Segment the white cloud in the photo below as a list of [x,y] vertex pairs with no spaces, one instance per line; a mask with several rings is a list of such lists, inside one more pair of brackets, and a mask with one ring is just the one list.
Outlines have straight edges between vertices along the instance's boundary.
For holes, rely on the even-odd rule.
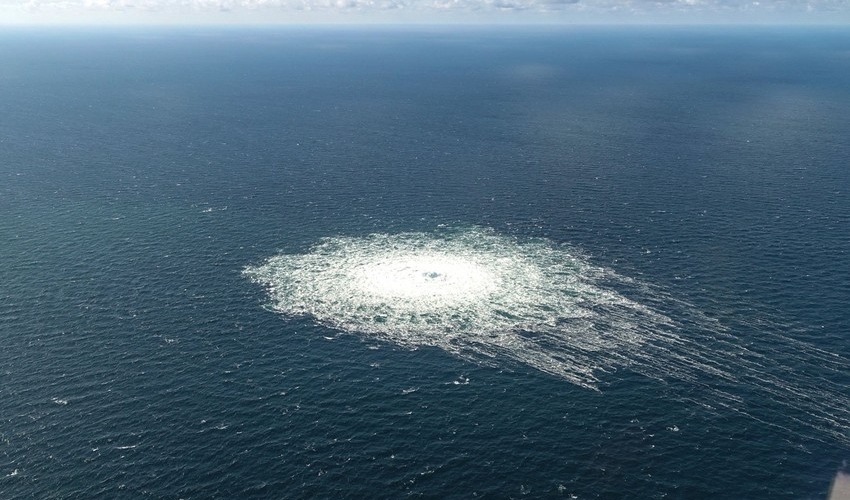
[[269,22],[274,23],[297,22],[452,22],[512,22],[652,22],[656,21],[683,22],[739,21],[750,22],[767,21],[812,22],[825,21],[850,22],[850,0],[524,0],[0,0],[0,22],[49,22],[99,20],[106,22]]

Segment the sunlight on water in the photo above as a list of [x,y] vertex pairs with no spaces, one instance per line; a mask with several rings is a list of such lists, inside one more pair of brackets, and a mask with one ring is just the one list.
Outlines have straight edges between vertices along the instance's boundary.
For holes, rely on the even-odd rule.
[[[683,381],[706,394],[701,406],[748,414],[768,425],[784,427],[783,418],[850,442],[850,400],[841,388],[826,381],[796,376],[776,377],[784,369],[773,360],[772,352],[793,352],[797,364],[815,363],[839,372],[848,367],[846,360],[776,333],[761,347],[739,341],[732,332],[687,304],[650,285],[643,284],[596,265],[576,249],[543,239],[518,240],[481,227],[425,233],[375,234],[364,237],[328,237],[303,254],[281,254],[243,272],[269,290],[270,308],[288,317],[307,316],[328,327],[372,337],[409,348],[433,346],[477,363],[499,366],[508,361],[521,363],[587,388],[598,389],[619,369],[627,369],[661,381]],[[728,388],[737,386],[759,393],[779,403],[780,418],[767,421],[750,412],[742,398]],[[693,399],[689,391],[681,399]],[[801,411],[805,417],[791,415]]]

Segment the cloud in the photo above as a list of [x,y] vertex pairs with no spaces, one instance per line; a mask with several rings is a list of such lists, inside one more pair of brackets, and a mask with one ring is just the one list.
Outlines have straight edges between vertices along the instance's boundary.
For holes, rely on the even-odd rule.
[[555,22],[587,21],[591,22],[622,21],[650,22],[655,19],[669,19],[687,22],[716,21],[779,21],[802,22],[824,18],[837,22],[850,22],[850,0],[0,0],[0,19],[20,19],[38,22],[40,16],[63,16],[82,19],[95,14],[114,21],[132,19],[127,13],[147,13],[160,18],[190,22],[195,18],[223,22],[235,18],[260,22],[290,22],[309,18],[317,20],[344,21],[384,20],[441,22],[446,21],[488,21],[533,20]]

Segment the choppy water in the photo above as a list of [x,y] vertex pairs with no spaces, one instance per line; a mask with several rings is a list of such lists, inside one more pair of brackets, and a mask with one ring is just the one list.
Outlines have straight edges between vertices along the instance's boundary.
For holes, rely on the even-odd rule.
[[0,498],[233,498],[353,497],[822,498],[850,448],[850,316],[850,212],[847,133],[850,128],[850,37],[821,30],[563,30],[543,33],[435,30],[428,32],[254,29],[250,31],[6,32],[0,40],[0,241]]

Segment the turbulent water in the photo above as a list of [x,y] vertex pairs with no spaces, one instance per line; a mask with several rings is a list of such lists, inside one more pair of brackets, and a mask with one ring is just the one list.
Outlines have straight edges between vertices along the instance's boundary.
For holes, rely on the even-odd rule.
[[823,499],[836,472],[850,457],[850,197],[850,142],[850,39],[843,31],[779,28],[437,29],[242,29],[6,31],[0,34],[0,486],[0,498],[630,498]]
[[[480,228],[439,230],[432,233],[372,234],[362,238],[343,237],[327,238],[304,254],[283,254],[271,258],[262,266],[246,268],[245,274],[268,288],[271,309],[287,316],[307,316],[337,330],[368,335],[409,348],[432,346],[476,362],[499,366],[500,359],[519,362],[586,388],[598,389],[600,375],[626,368],[662,380],[680,379],[696,385],[689,390],[702,391],[702,404],[720,406],[749,415],[749,408],[743,398],[716,388],[714,384],[734,384],[774,399],[778,414],[764,424],[788,428],[803,426],[850,444],[850,399],[842,385],[826,383],[822,373],[842,373],[849,360],[809,344],[792,341],[775,326],[767,344],[750,339],[742,341],[692,307],[651,287],[592,264],[576,250],[540,238],[521,241]],[[797,381],[775,375],[779,357],[789,358],[793,365],[816,363],[822,372],[817,378],[794,377]],[[672,319],[651,305],[667,309],[675,303],[679,318]],[[634,297],[629,299],[616,290],[630,290]]]
[[522,242],[477,228],[465,230],[446,230],[436,233],[373,234],[365,238],[328,238],[305,255],[280,255],[269,260],[264,266],[246,269],[246,273],[269,288],[273,309],[287,315],[309,315],[323,324],[346,331],[368,334],[406,347],[435,346],[456,354],[482,359],[508,357],[590,388],[597,380],[593,372],[612,368],[628,359],[627,353],[647,341],[663,337],[670,320],[600,284],[605,281],[625,281],[612,272],[595,267],[573,251],[544,240]]

